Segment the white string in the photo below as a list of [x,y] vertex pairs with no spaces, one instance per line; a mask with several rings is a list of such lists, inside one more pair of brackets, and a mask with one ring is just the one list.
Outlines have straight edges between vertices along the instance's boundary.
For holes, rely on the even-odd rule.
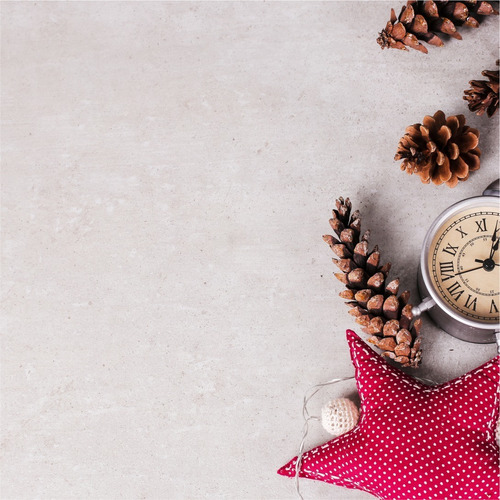
[[[304,395],[302,413],[303,413],[304,423],[302,434],[302,439],[299,448],[295,469],[295,484],[297,493],[301,500],[304,500],[300,492],[300,488],[299,481],[300,477],[299,475],[304,451],[305,443],[309,430],[309,422],[313,420],[320,421],[320,417],[310,415],[307,406],[308,402],[313,398],[316,393],[324,387],[330,385],[343,381],[354,379],[356,377],[352,376],[350,377],[336,378],[326,382],[315,385],[309,388]],[[313,392],[308,396],[308,393],[312,391]]]
[[424,383],[427,385],[432,386],[437,385],[439,384],[435,381],[431,379],[422,377],[416,377],[416,376],[412,378],[414,378],[419,381]]

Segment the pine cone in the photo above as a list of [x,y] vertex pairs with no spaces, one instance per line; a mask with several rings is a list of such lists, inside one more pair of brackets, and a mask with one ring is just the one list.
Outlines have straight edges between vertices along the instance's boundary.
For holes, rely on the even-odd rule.
[[[493,117],[499,106],[499,70],[485,70],[481,74],[489,79],[487,80],[473,80],[469,82],[471,89],[463,91],[466,94],[463,98],[468,101],[468,106],[470,110],[480,116],[486,112],[489,117]],[[497,66],[499,65],[499,61],[496,62]]]
[[442,111],[437,111],[433,117],[427,115],[423,120],[423,125],[419,123],[407,127],[404,135],[400,140],[394,160],[403,160],[400,169],[410,174],[418,174],[424,184],[431,181],[438,185],[445,182],[449,187],[455,187],[459,181],[467,180],[471,171],[479,170],[480,164],[480,149],[478,148],[479,134],[478,130],[465,125],[465,117],[461,115],[446,117]]
[[443,41],[438,32],[460,40],[461,36],[457,31],[457,26],[479,27],[479,20],[481,16],[498,15],[498,13],[488,1],[466,1],[462,2],[448,1],[410,0],[402,9],[398,19],[393,8],[391,11],[391,17],[385,28],[381,31],[377,40],[382,49],[387,48],[395,48],[408,51],[408,47],[427,53],[427,48],[421,44],[420,40],[435,46],[440,46],[444,45]]
[[350,308],[350,313],[369,335],[368,341],[383,351],[383,355],[404,366],[418,367],[421,357],[419,333],[421,326],[421,318],[412,323],[412,306],[408,303],[410,294],[407,290],[398,296],[399,286],[399,279],[386,282],[391,264],[380,265],[380,253],[376,245],[370,253],[368,249],[369,230],[361,236],[361,222],[359,210],[351,213],[351,203],[349,198],[344,199],[340,197],[336,204],[330,224],[338,239],[330,235],[323,236],[324,241],[328,243],[338,259],[332,259],[341,271],[334,274],[347,288],[338,295],[348,300],[347,304]]

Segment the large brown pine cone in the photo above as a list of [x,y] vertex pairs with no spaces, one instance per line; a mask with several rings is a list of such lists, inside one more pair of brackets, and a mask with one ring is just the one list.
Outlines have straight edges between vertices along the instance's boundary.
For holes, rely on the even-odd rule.
[[410,174],[418,174],[424,183],[432,182],[437,185],[445,183],[450,187],[455,187],[459,181],[467,180],[471,171],[479,170],[480,164],[480,149],[478,148],[479,134],[478,130],[465,125],[465,117],[461,115],[446,117],[442,111],[437,111],[433,117],[427,115],[423,120],[423,124],[417,123],[406,128],[405,134],[400,140],[394,160],[403,160],[400,169]]
[[333,259],[340,271],[334,275],[347,287],[338,295],[348,300],[349,312],[370,336],[368,340],[383,351],[383,355],[404,366],[418,367],[421,359],[420,339],[418,337],[421,326],[421,320],[412,321],[412,306],[408,303],[410,294],[407,290],[399,295],[399,280],[386,281],[391,264],[380,265],[380,253],[377,246],[371,251],[368,250],[369,230],[361,236],[361,222],[359,210],[351,213],[352,206],[349,198],[344,199],[340,197],[336,204],[330,224],[338,239],[330,235],[323,236],[337,257]]
[[479,27],[479,18],[493,14],[498,15],[498,11],[493,8],[490,2],[484,1],[465,1],[461,2],[449,1],[409,0],[402,9],[400,15],[396,17],[395,11],[391,8],[391,17],[385,28],[381,31],[377,40],[382,49],[387,48],[395,48],[405,50],[412,48],[427,54],[427,48],[419,41],[423,41],[431,45],[439,46],[443,45],[442,33],[461,40],[461,36],[457,31],[457,26]]
[[[482,71],[482,75],[488,78],[488,80],[473,80],[469,82],[471,89],[464,91],[465,95],[463,98],[468,101],[468,106],[470,110],[480,116],[486,112],[489,117],[493,117],[499,106],[499,70],[487,70]],[[497,67],[499,63],[497,60]]]

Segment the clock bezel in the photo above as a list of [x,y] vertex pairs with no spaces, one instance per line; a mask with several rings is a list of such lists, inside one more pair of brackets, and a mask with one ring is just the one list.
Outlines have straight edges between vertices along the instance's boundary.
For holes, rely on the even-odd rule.
[[429,228],[425,237],[422,249],[420,261],[420,266],[422,277],[428,292],[438,307],[451,317],[465,325],[483,330],[500,329],[500,321],[496,323],[492,322],[484,322],[464,317],[450,306],[441,296],[435,288],[431,275],[428,262],[430,247],[438,229],[449,219],[454,215],[468,209],[488,207],[492,207],[500,212],[500,199],[496,196],[478,196],[462,200],[452,205],[442,212],[434,221]]

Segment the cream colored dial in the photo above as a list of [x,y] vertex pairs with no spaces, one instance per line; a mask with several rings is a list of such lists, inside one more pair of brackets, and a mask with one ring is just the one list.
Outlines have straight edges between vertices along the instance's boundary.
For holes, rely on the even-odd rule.
[[465,210],[451,217],[438,228],[430,246],[428,257],[428,265],[433,286],[442,299],[452,308],[464,317],[486,323],[498,323],[500,306],[499,296],[500,282],[500,261],[499,257],[500,217],[499,211],[487,206]]

